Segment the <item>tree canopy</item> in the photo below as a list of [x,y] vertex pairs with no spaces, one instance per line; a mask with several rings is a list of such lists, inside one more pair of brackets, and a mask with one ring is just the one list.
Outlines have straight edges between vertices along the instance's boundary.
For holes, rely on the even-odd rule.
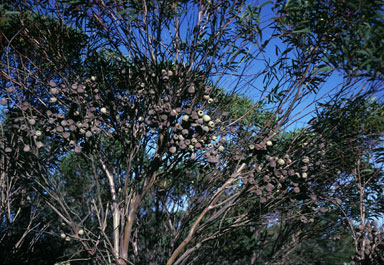
[[[381,98],[382,80],[380,0],[371,6],[337,1],[278,1],[274,6],[270,2],[226,1],[8,1],[0,5],[1,47],[1,77],[0,100],[2,112],[0,142],[0,235],[0,263],[7,264],[312,264],[336,264],[351,261],[360,264],[381,264],[383,255],[383,230],[377,222],[383,216],[383,158],[384,106]],[[336,69],[345,76],[337,86],[326,81]],[[297,121],[304,121],[306,125],[295,130],[290,126]],[[273,18],[265,18],[265,11],[275,12]],[[361,14],[358,24],[351,18]],[[300,115],[306,109],[315,109],[308,114]]]

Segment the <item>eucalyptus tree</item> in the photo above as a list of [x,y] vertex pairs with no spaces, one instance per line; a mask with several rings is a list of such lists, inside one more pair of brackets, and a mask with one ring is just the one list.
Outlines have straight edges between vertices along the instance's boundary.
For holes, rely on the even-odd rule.
[[[12,151],[20,139],[21,134],[10,133],[13,129],[8,122],[16,117],[14,112],[8,111],[7,100],[2,97],[1,106],[1,171],[0,184],[1,188],[0,223],[1,230],[0,243],[0,258],[2,264],[51,264],[63,253],[62,249],[64,244],[49,236],[52,231],[51,227],[53,220],[57,220],[52,211],[43,201],[35,189],[35,183],[31,179],[19,178],[29,166],[24,159],[22,153]],[[17,16],[17,12],[7,9],[7,5],[3,3],[0,7],[1,43],[1,58],[2,62],[1,79],[1,94],[11,93],[12,89],[6,77],[9,72],[5,66],[6,65],[17,71],[19,80],[24,80],[37,89],[39,85],[29,77],[35,75],[40,78],[50,77],[60,71],[65,75],[68,69],[73,69],[81,67],[78,63],[81,49],[84,44],[84,36],[72,28],[59,24],[57,20],[50,17],[44,17],[32,12],[25,12],[22,17]],[[45,42],[43,47],[39,47],[34,41]],[[24,55],[29,55],[29,60],[20,59]],[[16,49],[18,53],[10,56]],[[43,254],[42,248],[49,252]],[[47,54],[52,55],[47,60]],[[40,72],[36,72],[37,65]],[[12,105],[16,102],[8,102]],[[19,68],[22,63],[26,64]]]
[[383,78],[383,53],[382,55],[383,44],[381,40],[384,33],[383,0],[368,1],[364,0],[340,1],[320,1],[280,0],[276,2],[275,7],[281,15],[278,21],[278,26],[285,37],[286,41],[291,42],[300,49],[306,58],[305,54],[310,54],[319,62],[319,69],[326,71],[332,69],[336,69],[342,71],[350,77],[354,77]]
[[[19,26],[17,32],[7,31],[3,33],[1,101],[8,114],[5,124],[8,129],[1,146],[2,158],[13,166],[14,178],[26,181],[60,220],[60,226],[52,225],[50,232],[61,238],[71,251],[62,261],[104,264],[207,264],[227,260],[214,249],[239,229],[253,227],[261,245],[269,245],[265,231],[273,224],[291,219],[311,221],[311,216],[319,215],[324,209],[315,198],[313,185],[320,174],[304,175],[303,166],[321,168],[322,140],[318,139],[311,146],[298,145],[285,149],[279,147],[279,134],[289,122],[293,112],[303,98],[319,91],[321,83],[327,78],[327,74],[319,75],[317,66],[309,58],[293,68],[289,64],[290,46],[272,63],[265,59],[265,47],[271,39],[262,39],[263,28],[271,22],[262,22],[261,10],[264,5],[242,1],[79,1],[8,1],[6,14]],[[279,243],[271,258],[278,260],[283,252],[295,244],[297,236],[289,234],[287,243]],[[253,88],[257,95],[253,102],[233,95],[247,87]],[[239,262],[255,262],[259,253],[253,249],[252,255],[243,259],[232,257]],[[27,23],[31,13],[36,14],[44,23]],[[265,88],[259,89],[255,84],[259,77],[265,78]],[[47,27],[44,21],[52,19],[57,22],[53,28]],[[73,35],[81,40],[74,48],[70,42]],[[210,252],[216,260],[207,261]],[[260,59],[266,66],[260,67]],[[343,86],[342,91],[351,87]]]
[[382,155],[379,151],[383,148],[384,116],[383,103],[376,98],[357,97],[354,101],[344,99],[326,106],[314,125],[314,131],[323,133],[331,145],[327,156],[328,166],[334,169],[339,177],[334,179],[327,177],[327,185],[323,186],[328,190],[328,194],[322,197],[333,204],[333,208],[348,225],[350,229],[356,253],[355,258],[356,262],[364,264],[368,262],[372,264],[379,264],[383,262],[382,258],[383,234],[382,227],[376,223],[383,217],[383,166],[381,162]]

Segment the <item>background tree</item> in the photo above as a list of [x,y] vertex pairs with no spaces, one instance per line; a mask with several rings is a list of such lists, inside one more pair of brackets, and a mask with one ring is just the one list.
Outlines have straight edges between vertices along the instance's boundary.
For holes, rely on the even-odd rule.
[[293,43],[304,54],[310,54],[309,58],[316,58],[319,70],[326,71],[332,69],[343,71],[350,77],[354,76],[380,78],[382,81],[383,73],[383,60],[381,36],[384,34],[383,13],[383,1],[379,0],[371,1],[295,1],[283,1],[276,2],[276,7],[281,16],[278,20],[278,24],[283,34],[286,41]]

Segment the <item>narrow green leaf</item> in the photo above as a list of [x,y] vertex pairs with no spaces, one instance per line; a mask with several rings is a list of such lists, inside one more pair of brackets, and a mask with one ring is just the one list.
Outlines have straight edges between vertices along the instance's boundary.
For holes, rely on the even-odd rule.
[[308,28],[306,28],[302,29],[293,31],[293,33],[309,33],[312,31]]
[[122,10],[116,13],[118,15],[122,15],[128,13],[133,13],[134,11],[134,9],[128,8],[123,10]]
[[5,14],[7,16],[13,15],[17,15],[21,12],[17,11],[6,11]]
[[330,66],[326,65],[322,65],[320,66],[316,69],[315,74],[321,72],[331,71],[332,69]]
[[362,172],[360,173],[367,174],[369,175],[374,173],[374,170],[372,169],[364,169],[360,171]]

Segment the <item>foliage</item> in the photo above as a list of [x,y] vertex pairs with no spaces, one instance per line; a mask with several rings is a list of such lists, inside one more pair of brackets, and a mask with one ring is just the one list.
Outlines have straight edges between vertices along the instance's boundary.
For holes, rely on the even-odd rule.
[[312,56],[316,54],[319,71],[328,71],[332,69],[337,69],[345,71],[350,75],[357,75],[368,76],[383,75],[383,43],[381,40],[384,33],[383,4],[383,0],[369,1],[339,1],[335,0],[331,1],[307,1],[296,0],[292,1],[277,1],[276,7],[282,15],[279,23],[286,33],[287,40],[295,44],[298,48],[302,50],[305,56]]
[[[382,244],[379,232],[369,234],[374,226],[370,221],[382,213],[382,207],[373,205],[373,199],[381,201],[382,170],[372,158],[380,155],[383,126],[383,107],[379,102],[366,100],[366,94],[342,99],[335,97],[319,106],[320,111],[308,127],[292,133],[283,130],[292,120],[295,109],[305,98],[320,92],[329,73],[318,73],[319,53],[308,53],[305,59],[291,50],[313,47],[313,42],[297,42],[297,32],[285,31],[266,40],[262,39],[261,5],[244,1],[137,1],[93,2],[80,1],[8,1],[1,7],[2,43],[0,99],[4,113],[0,146],[1,158],[1,223],[4,251],[11,251],[21,265],[33,262],[42,254],[34,248],[50,244],[52,256],[42,260],[41,265],[56,262],[86,264],[298,264],[306,252],[305,258],[328,262],[319,252],[306,251],[313,246],[329,252],[328,240],[340,237],[340,242],[329,244],[349,253],[352,247],[345,234],[350,233],[358,262],[378,260]],[[265,58],[265,46],[279,36],[288,44],[272,64]],[[243,87],[254,87],[258,76],[264,77],[264,89],[254,91],[258,95],[251,100],[238,91]],[[340,87],[339,95],[349,95],[359,84],[350,79]],[[283,16],[273,22],[281,32],[287,16]],[[348,58],[345,70],[356,65]],[[253,67],[264,60],[265,70]],[[371,87],[380,88],[379,78]],[[348,261],[342,254],[337,260]]]

